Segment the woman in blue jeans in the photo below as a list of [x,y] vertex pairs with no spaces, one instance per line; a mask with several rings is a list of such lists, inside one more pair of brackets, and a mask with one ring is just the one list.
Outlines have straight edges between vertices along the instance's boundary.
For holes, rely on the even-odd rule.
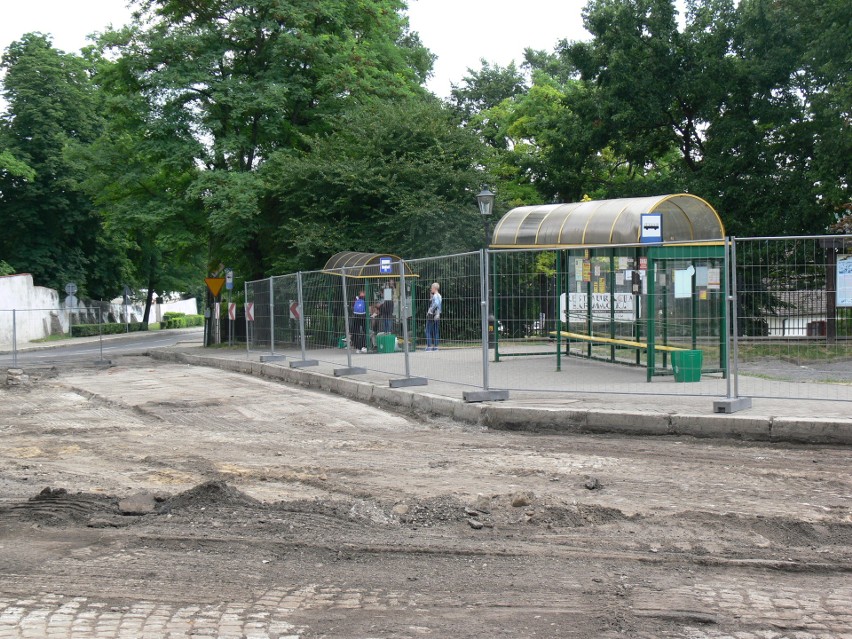
[[426,351],[437,351],[439,339],[439,323],[442,307],[442,298],[439,291],[440,287],[437,282],[432,284],[430,289],[431,299],[426,315]]

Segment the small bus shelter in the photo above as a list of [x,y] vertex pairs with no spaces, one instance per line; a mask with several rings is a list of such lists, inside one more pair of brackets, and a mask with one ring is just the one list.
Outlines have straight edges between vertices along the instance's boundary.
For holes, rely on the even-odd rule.
[[[400,264],[404,270],[406,282],[406,297],[410,304],[414,303],[411,293],[412,284],[418,276],[399,256],[384,253],[346,252],[337,253],[328,259],[322,270],[323,273],[341,277],[345,276],[347,289],[346,302],[350,311],[356,295],[363,289],[368,309],[368,320],[371,306],[390,301],[393,309],[391,317],[382,317],[379,322],[366,321],[367,344],[374,344],[377,333],[396,333],[402,321],[411,320],[412,312],[405,318],[401,312],[399,287],[400,281]],[[329,288],[329,307],[344,303],[342,286]],[[391,331],[382,330],[391,326]],[[413,335],[413,325],[410,329]]]
[[[491,238],[493,294],[492,310],[497,326],[517,324],[519,312],[524,326],[537,328],[538,335],[556,341],[556,368],[560,371],[562,353],[646,367],[648,382],[655,375],[671,374],[666,361],[680,351],[701,351],[702,372],[726,372],[725,323],[724,226],[714,208],[706,201],[688,193],[657,196],[518,207],[506,213],[498,223]],[[533,278],[517,275],[526,268],[518,266],[518,261],[528,259],[535,254],[535,271],[547,271],[547,285],[537,284],[542,299],[537,304],[530,302]],[[511,348],[512,338],[530,337],[515,332],[503,337],[495,330],[495,358],[544,353]],[[528,298],[524,305],[517,302],[518,295]]]

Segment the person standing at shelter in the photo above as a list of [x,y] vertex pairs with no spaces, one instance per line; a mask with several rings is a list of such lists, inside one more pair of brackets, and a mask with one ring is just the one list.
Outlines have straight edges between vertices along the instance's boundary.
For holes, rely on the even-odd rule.
[[352,328],[354,347],[356,351],[367,352],[366,343],[366,322],[367,306],[365,298],[365,291],[361,290],[354,302],[353,307],[353,326]]
[[437,351],[439,339],[439,323],[442,310],[442,297],[440,293],[440,285],[436,282],[431,285],[430,291],[431,299],[426,315],[426,351]]

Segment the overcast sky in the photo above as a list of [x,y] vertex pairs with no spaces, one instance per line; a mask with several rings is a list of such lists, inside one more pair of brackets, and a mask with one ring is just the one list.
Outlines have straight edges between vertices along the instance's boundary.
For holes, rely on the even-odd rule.
[[[420,0],[409,0],[409,17],[412,29],[419,33],[424,44],[438,57],[434,66],[434,76],[427,86],[440,97],[448,97],[451,83],[460,83],[468,67],[478,69],[480,57],[503,66],[514,60],[520,65],[525,47],[551,50],[559,39],[582,39],[588,36],[583,28],[580,14],[586,0]],[[67,52],[76,52],[87,43],[86,36],[109,25],[119,26],[129,21],[131,11],[126,6],[127,0],[0,0],[0,45],[3,49],[26,32],[37,31],[52,35],[54,46]]]

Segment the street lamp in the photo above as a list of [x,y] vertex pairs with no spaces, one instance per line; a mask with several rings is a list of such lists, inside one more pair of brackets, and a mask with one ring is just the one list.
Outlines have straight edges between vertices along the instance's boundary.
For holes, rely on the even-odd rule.
[[495,194],[486,187],[483,187],[482,191],[476,196],[479,208],[483,221],[485,229],[485,245],[486,249],[490,243],[490,217],[493,211],[493,206],[495,198]]

